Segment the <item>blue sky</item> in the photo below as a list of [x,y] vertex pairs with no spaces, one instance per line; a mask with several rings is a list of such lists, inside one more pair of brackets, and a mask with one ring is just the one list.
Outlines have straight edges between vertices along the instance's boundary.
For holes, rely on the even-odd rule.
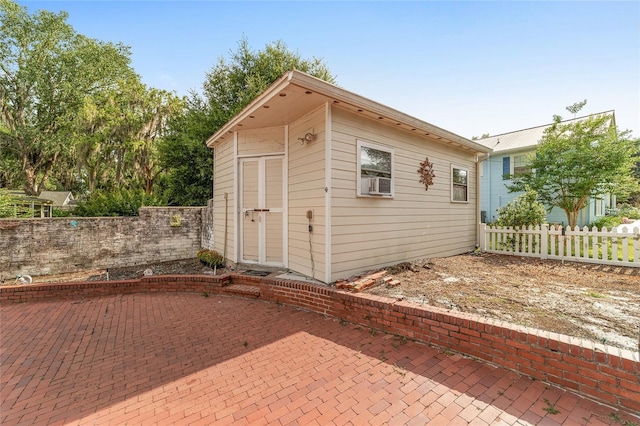
[[131,47],[133,67],[147,85],[187,95],[190,90],[200,91],[207,73],[221,57],[227,57],[245,35],[253,50],[260,50],[269,42],[281,40],[304,58],[322,57],[341,87],[466,137],[489,133],[493,135],[549,123],[554,113],[571,119],[565,107],[586,98],[585,114],[614,109],[619,128],[632,130],[635,137],[640,137],[640,2],[577,2],[499,2],[467,1],[355,2],[143,1],[19,1],[32,12],[41,9],[69,12],[68,22],[81,34],[104,41],[120,42]]

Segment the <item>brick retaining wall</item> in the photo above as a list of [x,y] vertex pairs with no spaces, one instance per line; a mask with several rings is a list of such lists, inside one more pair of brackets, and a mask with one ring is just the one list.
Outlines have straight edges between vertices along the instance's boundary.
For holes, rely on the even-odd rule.
[[195,253],[202,247],[203,207],[142,207],[138,217],[66,218],[22,219],[0,219],[0,280],[15,278],[19,274],[33,276],[129,266],[154,262],[196,257]]
[[575,392],[584,396],[627,411],[640,413],[640,370],[639,353],[553,333],[514,325],[473,315],[371,295],[349,293],[329,287],[302,282],[242,275],[233,273],[216,276],[158,276],[144,277],[138,280],[0,287],[0,305],[54,299],[74,299],[100,296],[110,294],[127,294],[145,292],[186,292],[216,294],[238,294],[237,285],[251,286],[260,289],[259,299],[301,308],[462,353]]

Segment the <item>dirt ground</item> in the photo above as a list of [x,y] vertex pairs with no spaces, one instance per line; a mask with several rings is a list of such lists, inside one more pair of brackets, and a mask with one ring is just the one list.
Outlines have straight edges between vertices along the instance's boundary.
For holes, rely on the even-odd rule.
[[380,286],[369,289],[369,293],[476,314],[513,323],[581,338],[635,351],[639,350],[640,326],[640,268],[616,267],[582,263],[542,260],[531,258],[483,253],[431,259],[427,261],[401,264],[386,270],[402,283],[393,289]]
[[[640,337],[640,269],[555,261],[493,254],[467,254],[445,258],[438,258],[396,265],[386,270],[402,283],[392,289],[382,285],[368,289],[368,293],[460,311],[468,312],[513,323],[568,335],[631,350],[637,351]],[[109,270],[109,280],[137,278],[143,276],[146,269],[152,270],[154,274],[213,274],[213,269],[203,266],[196,258]],[[106,280],[106,270],[36,277],[33,283]],[[3,285],[10,285],[14,282],[4,282]]]

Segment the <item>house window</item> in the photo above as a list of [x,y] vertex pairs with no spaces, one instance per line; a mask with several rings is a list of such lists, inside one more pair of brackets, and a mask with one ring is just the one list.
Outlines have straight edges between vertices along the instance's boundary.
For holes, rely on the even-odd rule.
[[503,157],[503,171],[502,176],[503,180],[508,180],[522,175],[531,173],[532,169],[527,165],[529,153],[525,153],[523,154],[517,154],[509,156]]
[[451,198],[452,202],[468,202],[468,177],[469,175],[468,170],[451,165],[451,177],[452,175],[451,184],[452,182],[451,191]]
[[394,150],[390,148],[374,144],[369,142],[357,140],[357,166],[359,173],[359,182],[357,195],[369,197],[392,197],[394,186],[393,178],[394,168]]
[[511,171],[512,175],[517,177],[522,175],[531,173],[531,168],[527,164],[528,154],[524,154],[522,155],[513,155],[513,162],[512,160],[513,168]]
[[601,199],[597,199],[597,198],[594,200],[595,204],[595,216],[602,216],[603,214],[603,200]]

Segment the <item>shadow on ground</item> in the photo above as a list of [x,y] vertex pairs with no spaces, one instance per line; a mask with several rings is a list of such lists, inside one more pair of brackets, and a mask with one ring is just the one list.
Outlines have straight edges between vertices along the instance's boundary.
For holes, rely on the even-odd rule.
[[508,371],[421,344],[285,306],[230,297],[189,294],[135,294],[79,300],[20,304],[0,307],[1,341],[0,423],[4,425],[31,424],[72,424],[228,423],[281,422],[353,424],[410,424],[472,422],[479,424],[552,423],[586,424],[594,420],[613,424],[633,417]]

